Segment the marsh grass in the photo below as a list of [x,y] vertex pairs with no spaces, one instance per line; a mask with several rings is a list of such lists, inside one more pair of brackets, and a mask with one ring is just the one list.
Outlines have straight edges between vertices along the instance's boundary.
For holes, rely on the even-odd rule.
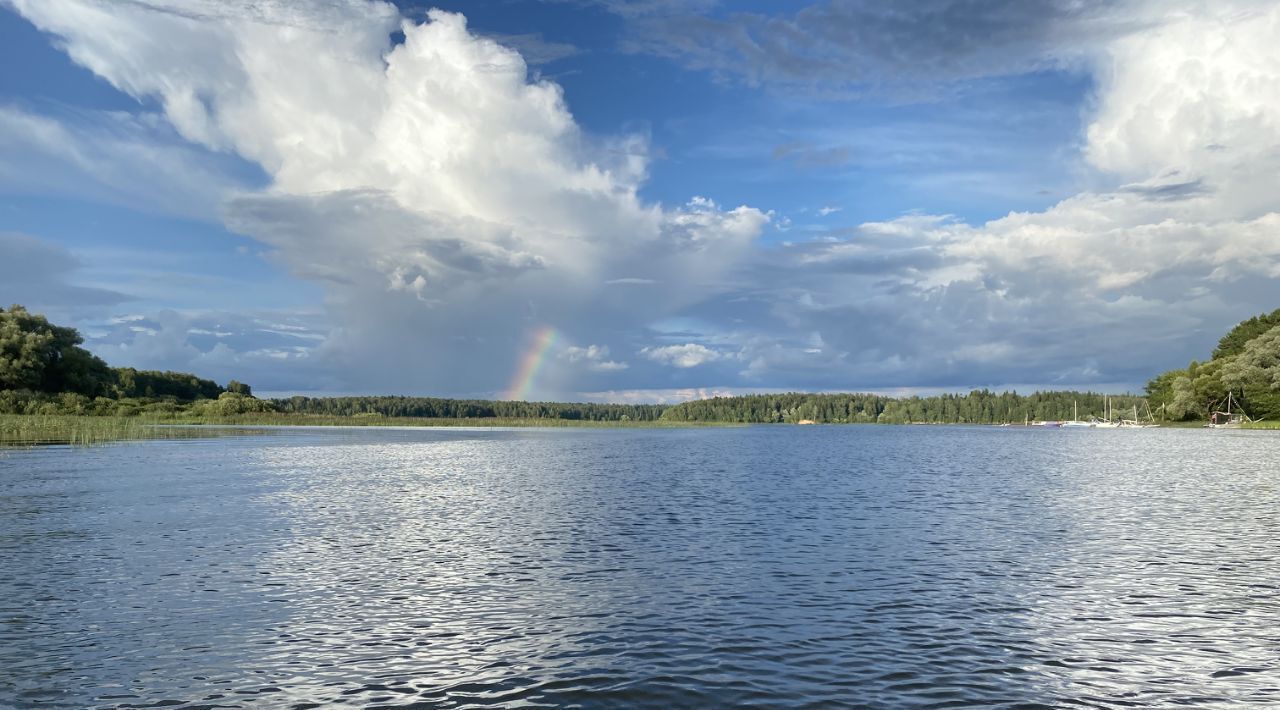
[[53,444],[90,445],[118,441],[155,439],[189,438],[200,433],[154,427],[151,420],[135,417],[87,416],[63,415],[0,415],[0,446],[33,446]]
[[1250,429],[1273,430],[1280,430],[1280,421],[1256,421],[1250,423],[1244,424],[1242,428]]
[[[602,421],[524,418],[458,418],[454,419],[366,416],[336,416],[270,413],[249,414],[221,417],[200,417],[179,413],[174,415],[125,417],[60,415],[0,415],[0,446],[31,446],[53,444],[90,445],[117,441],[190,438],[222,435],[228,433],[207,425],[242,427],[271,426],[494,427],[607,428],[685,428],[723,425],[700,423],[632,421]],[[251,429],[234,433],[251,433]]]

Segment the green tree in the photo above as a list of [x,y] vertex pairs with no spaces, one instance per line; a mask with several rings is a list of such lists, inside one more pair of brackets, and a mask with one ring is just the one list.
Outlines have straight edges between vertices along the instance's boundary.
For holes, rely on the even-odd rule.
[[1227,387],[1240,389],[1249,386],[1260,386],[1270,389],[1280,390],[1280,325],[1271,328],[1265,333],[1250,340],[1243,348],[1240,353],[1225,363],[1222,369],[1222,380]]
[[1167,409],[1174,418],[1208,418],[1225,400],[1228,390],[1222,379],[1222,368],[1227,360],[1212,360],[1203,364],[1192,362],[1185,374],[1176,379],[1173,386],[1174,398]]
[[8,310],[0,309],[0,389],[31,389],[49,392],[73,392],[92,396],[106,391],[113,379],[113,374],[105,362],[78,346],[84,340],[75,329],[53,325],[42,315],[30,314],[23,306],[15,305]]
[[227,392],[248,397],[252,397],[251,387],[248,385],[235,380],[231,380],[226,387]]
[[1186,370],[1172,370],[1149,380],[1146,389],[1152,409],[1164,408],[1173,419],[1205,418],[1222,405],[1230,392],[1241,400],[1247,412],[1254,416],[1273,417],[1280,416],[1280,388],[1273,387],[1280,374],[1280,367],[1277,363],[1280,338],[1280,309],[1246,320],[1235,326],[1220,340],[1211,360],[1203,364],[1193,362]]
[[122,368],[115,371],[116,393],[118,397],[126,398],[131,397],[171,397],[185,401],[201,399],[215,399],[225,391],[213,381],[202,379],[188,373],[164,371],[140,371],[129,368]]
[[263,413],[277,411],[270,403],[255,398],[229,392],[224,392],[215,400],[203,400],[193,405],[193,412],[208,416],[231,416],[252,413]]
[[1228,389],[1241,395],[1249,412],[1254,416],[1272,418],[1280,415],[1280,324],[1246,343],[1240,353],[1224,362],[1221,375],[1222,382]]
[[1171,370],[1155,377],[1148,382],[1145,389],[1147,394],[1150,407],[1154,410],[1172,403],[1174,396],[1173,389],[1174,381],[1179,377],[1187,375],[1185,370]]
[[1238,324],[1221,339],[1213,354],[1213,359],[1219,359],[1234,356],[1242,352],[1250,341],[1268,332],[1276,326],[1280,326],[1280,308],[1275,311],[1248,319]]
[[52,358],[55,336],[44,317],[30,315],[22,306],[14,305],[7,311],[0,309],[0,389],[39,389],[46,368]]
[[1195,395],[1192,377],[1182,371],[1178,371],[1171,384],[1169,401],[1166,403],[1169,416],[1175,420],[1185,419],[1199,414],[1199,403]]

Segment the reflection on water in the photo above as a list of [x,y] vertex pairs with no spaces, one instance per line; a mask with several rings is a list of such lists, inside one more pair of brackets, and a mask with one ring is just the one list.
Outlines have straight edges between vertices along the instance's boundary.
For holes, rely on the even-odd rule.
[[785,705],[1165,706],[1194,703],[1280,704],[1280,568],[1276,556],[1280,438],[1262,431],[1040,431],[935,427],[756,427],[724,430],[314,431],[215,441],[148,442],[100,448],[11,451],[0,461],[0,706],[135,707],[167,702],[217,707],[347,705]]

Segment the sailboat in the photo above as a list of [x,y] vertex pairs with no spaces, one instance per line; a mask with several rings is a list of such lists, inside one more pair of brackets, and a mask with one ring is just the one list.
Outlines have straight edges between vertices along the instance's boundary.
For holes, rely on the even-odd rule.
[[1241,410],[1232,413],[1233,393],[1229,391],[1226,401],[1226,411],[1215,411],[1211,416],[1209,424],[1205,425],[1209,428],[1241,428],[1242,424],[1253,421]]
[[1113,421],[1112,416],[1111,399],[1107,396],[1104,403],[1105,413],[1105,419],[1099,419],[1095,418],[1091,420],[1091,425],[1096,428],[1116,428],[1120,426],[1118,422]]
[[1148,414],[1148,418],[1145,422],[1139,418],[1137,405],[1134,404],[1132,414],[1132,419],[1121,419],[1119,426],[1127,428],[1153,428],[1158,427],[1151,414],[1149,405],[1147,405]]
[[1060,422],[1062,427],[1071,428],[1086,428],[1094,426],[1089,422],[1079,420],[1078,413],[1078,403],[1073,400],[1073,420]]

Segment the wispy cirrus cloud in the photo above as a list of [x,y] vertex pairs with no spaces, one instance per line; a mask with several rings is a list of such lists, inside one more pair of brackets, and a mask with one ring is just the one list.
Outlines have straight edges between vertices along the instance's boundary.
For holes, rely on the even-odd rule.
[[258,175],[233,159],[215,154],[180,139],[162,117],[156,114],[66,110],[42,113],[17,104],[0,105],[0,189],[23,194],[58,194],[123,206],[143,212],[215,220],[221,201],[234,190],[261,181]]
[[1159,25],[1168,14],[1168,9],[1143,0],[1002,0],[995,2],[940,0],[893,4],[862,0],[819,0],[782,13],[735,11],[728,5],[692,7],[673,5],[648,6],[643,13],[627,4],[609,5],[630,20],[624,50],[669,58],[697,71],[706,71],[726,81],[836,95],[871,92],[910,95],[924,85],[940,90],[955,82],[1063,68],[1085,69],[1094,54],[1118,38]]
[[83,262],[68,249],[27,234],[0,232],[0,288],[0,304],[23,304],[39,312],[66,313],[72,309],[88,306],[106,308],[131,300],[131,296],[111,289],[92,287],[77,284],[78,272],[83,268]]
[[540,66],[578,55],[583,51],[573,44],[548,40],[540,33],[495,34],[484,35],[503,45],[518,51],[525,62],[531,66]]

